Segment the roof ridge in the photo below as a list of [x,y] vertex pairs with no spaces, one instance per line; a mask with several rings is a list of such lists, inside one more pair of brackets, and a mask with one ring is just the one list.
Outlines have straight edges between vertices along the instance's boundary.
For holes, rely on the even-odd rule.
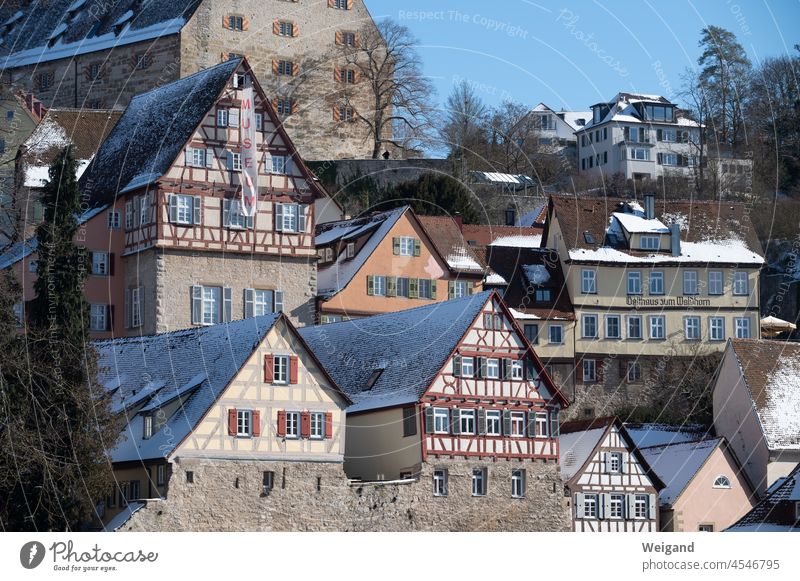
[[156,93],[175,84],[188,81],[200,75],[208,74],[210,71],[230,65],[235,62],[237,63],[235,69],[243,61],[243,57],[237,57],[200,70],[190,75],[173,80],[153,88],[146,92],[137,94],[131,99],[130,103],[140,100],[148,96]]

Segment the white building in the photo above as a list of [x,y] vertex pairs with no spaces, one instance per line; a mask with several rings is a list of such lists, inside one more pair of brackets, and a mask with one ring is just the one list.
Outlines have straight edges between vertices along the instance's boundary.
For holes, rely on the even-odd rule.
[[609,103],[599,103],[592,106],[592,118],[585,126],[576,130],[578,167],[582,173],[610,176],[619,173],[627,179],[652,179],[671,175],[688,177],[699,159],[700,124],[682,116],[678,107],[662,96],[624,93],[620,92]]
[[566,148],[572,148],[571,154],[575,155],[576,138],[575,133],[583,128],[592,118],[592,113],[588,111],[555,111],[543,103],[539,103],[532,111],[535,126],[538,133],[539,145],[550,149],[554,153],[562,151]]

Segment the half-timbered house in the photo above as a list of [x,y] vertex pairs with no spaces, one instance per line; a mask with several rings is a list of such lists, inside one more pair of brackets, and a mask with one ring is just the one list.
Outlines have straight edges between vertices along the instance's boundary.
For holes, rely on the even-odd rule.
[[[126,333],[145,334],[222,322],[284,310],[297,323],[313,321],[316,259],[313,237],[315,223],[321,214],[336,217],[339,211],[303,163],[246,60],[239,57],[135,97],[79,181],[84,195],[95,204],[116,202],[124,211],[117,221],[125,236],[121,274],[125,290],[124,316]],[[242,184],[244,129],[255,123],[258,200],[255,216],[247,217],[240,211],[239,201]],[[250,111],[243,101],[244,89],[253,87],[254,105]]]
[[[279,503],[293,495],[311,493],[323,486],[346,485],[342,464],[345,439],[345,408],[350,402],[318,362],[287,317],[279,313],[229,323],[150,336],[98,341],[100,383],[110,393],[113,412],[125,415],[126,427],[116,447],[110,453],[117,485],[103,502],[101,514],[106,528],[115,529],[149,500],[166,502],[159,510],[169,510],[169,500],[174,497],[191,506],[198,515],[212,505],[201,500],[236,490],[237,499],[214,498],[216,508],[231,511],[243,494],[254,502]],[[236,523],[219,523],[217,529],[237,529]]]
[[658,492],[664,485],[635,446],[621,421],[613,417],[566,422],[562,425],[559,444],[561,472],[565,485],[565,491],[570,497],[572,509],[573,530],[577,532],[658,532],[659,520]]
[[351,479],[387,480],[418,477],[429,482],[433,496],[515,498],[526,498],[526,487],[539,487],[542,473],[551,476],[553,495],[560,486],[557,475],[559,410],[567,403],[496,292],[487,292],[419,308],[351,321],[301,329],[300,334],[307,340],[331,375],[355,403],[348,410],[348,441],[345,453],[345,470]]

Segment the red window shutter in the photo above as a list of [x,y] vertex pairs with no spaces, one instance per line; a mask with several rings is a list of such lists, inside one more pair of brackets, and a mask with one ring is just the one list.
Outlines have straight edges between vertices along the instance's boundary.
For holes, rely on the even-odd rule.
[[343,39],[342,32],[340,31],[336,31],[335,34],[335,44],[340,45],[344,44],[343,43]]
[[296,100],[293,99],[290,104],[291,110],[291,114],[295,114],[297,111],[298,104]]
[[272,62],[272,72],[274,76],[278,76],[279,74],[279,62],[277,59],[273,59]]
[[254,410],[252,413],[252,419],[253,425],[252,429],[254,437],[260,437],[261,433],[260,420],[260,411]]
[[361,79],[361,72],[359,69],[355,69],[354,72],[354,83],[356,84],[360,83]]
[[292,37],[298,37],[299,35],[299,28],[296,22],[293,22],[292,25]]
[[236,436],[237,432],[237,410],[234,408],[228,410],[228,434],[232,436]]
[[325,433],[324,437],[327,439],[332,437],[333,433],[333,416],[332,412],[325,412]]
[[229,17],[228,15],[223,15],[222,19],[223,23],[223,28],[228,29],[230,28],[230,24]]
[[273,23],[273,34],[278,35],[280,35],[280,24],[279,20],[275,20]]
[[298,356],[292,355],[290,357],[289,384],[298,384]]
[[297,76],[299,73],[299,64],[295,62],[293,62],[292,65],[292,76]]
[[269,355],[265,355],[264,370],[264,383],[272,383],[274,379],[273,380],[274,362],[274,356],[267,354]]
[[278,99],[276,98],[275,97],[272,101],[272,106],[273,110],[277,112],[278,106]]
[[347,10],[351,10],[352,8],[352,0],[347,0]]
[[242,27],[243,31],[248,31],[249,27],[249,21],[247,18],[243,18],[243,25]]
[[335,0],[328,0],[328,7],[330,8],[334,8],[335,6]]
[[301,412],[301,438],[308,438],[310,435],[310,412]]
[[284,437],[286,433],[286,412],[282,410],[279,410],[277,416],[277,435],[280,437]]
[[334,105],[333,110],[333,119],[336,123],[337,122],[339,121],[340,112],[340,108]]
[[340,70],[338,67],[334,69],[334,81],[338,83],[341,82],[340,78]]

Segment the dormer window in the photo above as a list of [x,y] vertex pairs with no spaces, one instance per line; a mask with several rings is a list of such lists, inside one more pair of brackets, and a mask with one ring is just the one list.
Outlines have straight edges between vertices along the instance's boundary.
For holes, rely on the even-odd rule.
[[595,240],[592,235],[589,231],[585,231],[583,235],[584,235],[585,242],[588,244],[595,244]]
[[51,46],[55,45],[61,38],[67,29],[67,24],[63,22],[57,26],[53,31],[50,36],[48,41],[48,45]]
[[674,122],[674,107],[670,105],[655,105],[647,104],[644,108],[645,119],[649,121],[664,122]]
[[114,30],[115,35],[118,35],[122,33],[122,31],[128,27],[133,18],[134,14],[132,10],[128,10],[121,16],[116,20],[112,26]]
[[143,418],[143,439],[148,439],[152,437],[153,433],[153,415],[144,415]]

